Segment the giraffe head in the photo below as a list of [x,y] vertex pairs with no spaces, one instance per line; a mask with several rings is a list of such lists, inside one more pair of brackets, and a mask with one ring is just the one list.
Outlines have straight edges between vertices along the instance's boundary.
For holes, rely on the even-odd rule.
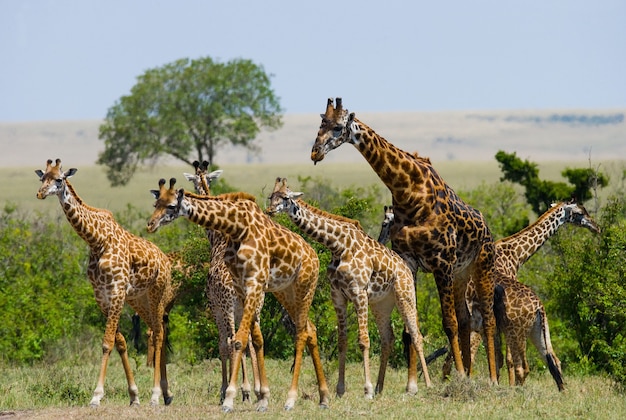
[[154,205],[155,209],[151,217],[148,222],[147,227],[148,232],[154,232],[161,226],[172,222],[182,214],[181,209],[184,196],[184,188],[177,190],[174,188],[176,181],[175,177],[170,179],[169,189],[165,187],[166,182],[165,179],[159,179],[159,190],[150,190],[156,201]]
[[333,105],[333,99],[329,98],[327,104],[326,112],[321,114],[322,120],[321,125],[311,152],[311,159],[315,164],[323,159],[327,153],[344,143],[350,141],[350,127],[355,117],[354,113],[350,113],[342,107],[342,98],[336,98],[334,107]]
[[564,222],[572,224],[586,228],[595,233],[600,233],[601,229],[591,217],[585,207],[573,199],[571,201],[560,203],[564,211]]
[[[221,176],[224,170],[217,170],[207,173],[208,167],[210,166],[209,162],[205,160],[201,163],[198,161],[194,161],[193,165],[195,169],[195,174],[183,173],[183,174],[187,180],[193,182],[196,193],[206,195],[210,195],[210,187],[212,182]],[[206,182],[206,187],[203,181],[203,177]],[[205,189],[209,188],[209,190]]]
[[278,177],[275,182],[275,186],[273,191],[269,198],[269,204],[265,211],[268,215],[272,216],[280,212],[287,212],[291,206],[292,202],[304,194],[301,192],[292,192],[287,185],[287,179]]
[[59,195],[63,191],[65,182],[66,179],[72,176],[77,172],[77,168],[72,168],[64,173],[61,166],[61,159],[57,158],[54,165],[52,160],[48,159],[45,171],[39,170],[35,170],[35,172],[39,177],[42,184],[37,193],[37,199],[44,199],[48,196],[53,195]]
[[378,242],[385,244],[389,240],[391,233],[391,229],[393,225],[394,221],[394,215],[393,206],[388,206],[384,205],[384,217],[383,221],[381,225],[381,230],[378,238]]

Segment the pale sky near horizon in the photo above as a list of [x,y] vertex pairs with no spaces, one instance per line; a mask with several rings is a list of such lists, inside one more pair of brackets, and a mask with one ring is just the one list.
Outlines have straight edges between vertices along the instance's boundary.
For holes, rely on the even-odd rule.
[[626,107],[626,1],[622,0],[499,0],[400,1],[338,0],[297,1],[261,0],[222,1],[174,0],[0,0],[0,122],[25,121],[101,119],[120,96],[127,95],[141,73],[178,59],[208,56],[223,61],[239,58],[251,59],[272,75],[272,85],[286,113],[322,113],[328,97],[342,96],[348,110],[362,112],[524,109],[605,109]]

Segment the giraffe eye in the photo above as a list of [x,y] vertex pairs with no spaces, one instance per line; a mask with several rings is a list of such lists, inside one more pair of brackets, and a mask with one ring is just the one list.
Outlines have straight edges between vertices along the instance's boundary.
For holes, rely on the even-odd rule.
[[334,127],[333,130],[333,131],[337,132],[341,132],[343,130],[343,126],[338,125]]
[[168,205],[167,208],[169,210],[176,210],[176,207],[178,206],[171,204],[173,205]]

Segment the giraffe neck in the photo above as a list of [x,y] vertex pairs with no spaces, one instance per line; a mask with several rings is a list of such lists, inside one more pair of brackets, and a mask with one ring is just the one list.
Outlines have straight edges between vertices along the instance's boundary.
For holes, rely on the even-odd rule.
[[185,198],[182,203],[182,214],[192,222],[206,229],[210,229],[227,236],[236,241],[244,237],[248,230],[250,217],[255,214],[261,211],[253,197],[246,194],[235,193],[216,196],[202,196],[185,192]]
[[353,233],[355,229],[360,228],[360,223],[357,221],[329,213],[312,206],[301,200],[290,200],[291,205],[287,210],[290,217],[297,226],[302,229],[304,233],[328,248],[333,253],[342,251],[350,241],[353,237]]
[[115,221],[110,211],[89,206],[78,196],[75,190],[68,180],[65,180],[65,185],[58,196],[62,208],[68,221],[77,233],[92,249],[97,248],[104,243],[114,230],[118,229],[119,225]]
[[420,190],[428,191],[432,189],[429,181],[443,182],[428,160],[407,152],[395,146],[359,120],[355,118],[350,128],[350,141],[363,156],[382,181],[390,189],[394,202],[400,208],[410,208],[418,205],[414,192]]
[[512,235],[497,241],[496,246],[504,255],[509,264],[516,270],[525,262],[552,236],[556,233],[560,226],[565,223],[565,211],[563,207],[563,202],[551,208],[547,211],[532,224]]

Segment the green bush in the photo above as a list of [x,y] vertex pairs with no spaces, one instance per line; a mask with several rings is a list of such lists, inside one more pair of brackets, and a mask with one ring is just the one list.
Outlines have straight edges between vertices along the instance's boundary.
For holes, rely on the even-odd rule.
[[95,303],[92,290],[86,274],[87,248],[81,245],[81,241],[64,220],[46,222],[37,217],[32,223],[13,206],[7,204],[0,215],[0,309],[0,361],[14,363],[31,363],[43,359],[46,353],[57,341],[74,334],[86,324],[96,323],[100,312]]

